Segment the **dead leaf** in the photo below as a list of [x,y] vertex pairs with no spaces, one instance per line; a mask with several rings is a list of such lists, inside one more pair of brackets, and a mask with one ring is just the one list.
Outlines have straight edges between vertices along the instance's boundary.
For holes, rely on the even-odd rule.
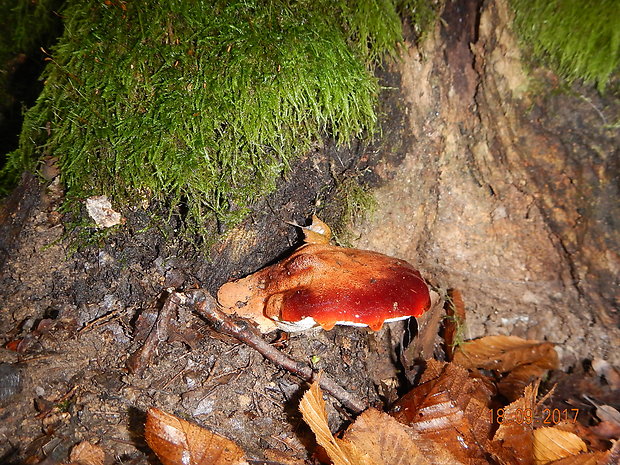
[[464,462],[484,457],[486,443],[489,439],[491,428],[491,411],[487,406],[490,400],[490,393],[479,379],[472,378],[465,369],[454,364],[442,364],[436,361],[429,360],[427,369],[422,378],[422,383],[400,399],[394,406],[391,413],[398,421],[408,425],[423,438],[432,440],[446,447],[457,460]]
[[553,427],[543,427],[535,430],[533,434],[533,441],[534,463],[537,465],[546,465],[550,463],[567,457],[576,455],[582,452],[587,452],[587,447],[583,440],[573,433]]
[[402,425],[388,415],[371,408],[362,413],[346,432],[344,438],[350,441],[361,445],[368,454],[373,462],[381,464],[396,464],[415,464],[425,465],[430,463],[422,454],[416,445],[414,440],[420,437],[414,432],[407,432]]
[[159,458],[163,465],[247,465],[243,451],[233,442],[206,429],[181,419],[175,416],[155,408],[151,408],[147,413],[147,418],[145,428],[145,438],[149,446]]
[[445,446],[428,439],[424,439],[419,433],[386,414],[370,408],[360,415],[353,425],[348,429],[342,439],[335,438],[328,427],[325,406],[319,385],[316,381],[304,396],[300,405],[304,420],[309,424],[316,437],[317,441],[325,450],[335,465],[460,465],[465,463],[455,458]]
[[582,396],[596,407],[596,415],[600,421],[600,423],[591,428],[592,432],[600,437],[607,439],[618,439],[620,436],[620,412],[611,406],[606,404],[601,404],[586,395]]
[[614,462],[610,462],[605,459],[610,455],[603,452],[592,452],[594,453],[581,454],[564,458],[553,462],[548,465],[615,465]]
[[536,398],[538,390],[538,383],[526,387],[524,395],[504,408],[499,412],[495,412],[500,424],[493,438],[490,450],[502,463],[511,463],[522,465],[528,465],[533,463],[533,418],[536,418],[537,409]]
[[87,441],[83,441],[72,448],[70,455],[70,462],[82,465],[104,465],[105,453],[101,447],[92,444]]
[[477,368],[509,372],[519,366],[544,361],[551,368],[557,367],[558,361],[557,354],[552,343],[528,340],[513,336],[489,336],[464,343],[456,351],[454,362],[466,368]]
[[611,439],[616,440],[620,439],[620,425],[614,422],[603,421],[598,424],[591,427],[591,431],[599,437],[604,439],[611,440]]
[[596,407],[596,416],[602,421],[611,422],[616,424],[620,427],[620,412],[611,406],[610,405],[602,404],[593,399],[586,395],[583,395],[583,397]]
[[346,432],[344,437],[366,453],[374,463],[385,465],[456,465],[460,463],[446,448],[435,442],[423,438],[411,428],[399,422],[389,415],[374,409],[369,409],[358,417],[354,424]]
[[122,223],[123,221],[121,214],[112,209],[111,203],[107,196],[103,195],[101,196],[93,196],[86,199],[86,208],[89,215],[95,222],[98,227],[104,228],[108,228]]
[[[615,465],[620,457],[619,441],[609,450],[588,453],[584,438],[590,442],[589,429],[577,423],[566,421],[550,428],[535,428],[542,420],[542,404],[550,393],[537,403],[538,382],[526,387],[523,396],[505,407],[494,411],[485,406],[490,402],[491,394],[486,382],[456,364],[428,360],[419,385],[397,402],[390,416],[373,409],[365,410],[347,430],[341,439],[334,437],[328,426],[325,405],[318,383],[314,383],[302,400],[301,409],[305,420],[311,427],[321,445],[335,465],[425,465],[429,464],[448,465],[486,465],[490,463],[508,465]],[[490,437],[494,417],[499,425],[495,433]]]
[[360,465],[364,464],[371,465],[375,465],[371,461],[357,450],[347,441],[339,440],[334,437],[329,429],[327,415],[321,389],[318,380],[313,383],[308,391],[304,395],[300,403],[300,410],[303,416],[304,421],[308,424],[315,435],[318,444],[324,448],[328,455],[335,465]]
[[559,363],[557,354],[552,343],[524,339],[512,336],[488,336],[462,344],[457,350],[454,357],[454,362],[469,369],[482,369],[493,370],[498,373],[509,373],[498,383],[498,389],[508,400],[513,401],[522,395],[525,386],[543,377],[548,370],[557,368]]
[[499,393],[506,397],[509,401],[513,401],[523,395],[525,387],[542,378],[549,369],[556,368],[556,365],[552,365],[548,360],[542,359],[536,362],[516,367],[500,380],[497,386]]

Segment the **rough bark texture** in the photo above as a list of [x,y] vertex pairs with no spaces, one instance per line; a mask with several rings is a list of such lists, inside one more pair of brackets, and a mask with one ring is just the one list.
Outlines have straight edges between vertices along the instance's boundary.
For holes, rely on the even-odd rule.
[[[401,257],[418,264],[437,285],[461,289],[468,311],[467,338],[488,334],[510,334],[555,341],[565,364],[596,356],[620,361],[617,349],[619,341],[617,306],[618,269],[618,129],[606,129],[605,114],[618,115],[618,103],[585,89],[551,95],[548,75],[527,76],[514,35],[510,28],[510,13],[504,1],[484,3],[479,18],[474,10],[453,13],[454,4],[448,2],[441,30],[420,49],[410,46],[407,55],[398,65],[410,127],[415,140],[396,176],[377,192],[379,212],[359,230],[357,245]],[[544,90],[545,97],[537,97],[537,87]]]

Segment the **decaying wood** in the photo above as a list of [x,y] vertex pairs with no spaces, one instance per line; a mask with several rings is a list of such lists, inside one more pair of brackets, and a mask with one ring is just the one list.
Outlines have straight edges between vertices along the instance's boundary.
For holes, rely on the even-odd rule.
[[[373,250],[408,260],[428,279],[447,287],[458,288],[471,309],[466,336],[470,338],[499,333],[565,343],[561,358],[565,366],[592,355],[618,363],[618,344],[617,289],[618,251],[619,235],[617,207],[612,201],[617,184],[610,178],[617,173],[619,131],[606,128],[595,107],[610,115],[620,112],[618,98],[605,98],[584,87],[560,93],[544,70],[528,70],[511,27],[511,8],[506,0],[482,3],[479,13],[460,2],[448,3],[436,31],[421,46],[411,46],[394,67],[402,78],[400,87],[409,119],[406,133],[414,140],[403,144],[407,152],[399,167],[378,173],[388,182],[374,192],[378,207],[372,218],[358,228],[359,240],[352,242],[355,247]],[[395,172],[393,179],[382,174]]]

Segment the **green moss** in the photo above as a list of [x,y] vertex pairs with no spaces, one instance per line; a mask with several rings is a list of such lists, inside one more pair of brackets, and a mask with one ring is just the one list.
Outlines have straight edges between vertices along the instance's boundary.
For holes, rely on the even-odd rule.
[[54,12],[64,3],[60,0],[40,0],[36,1],[26,0],[0,0],[0,28],[3,32],[0,36],[0,64],[4,64],[12,57],[20,53],[27,53],[48,39],[50,35],[54,36],[57,31],[58,19]]
[[600,91],[604,90],[612,75],[618,71],[620,64],[620,19],[618,0],[511,0],[515,15],[515,23],[524,45],[532,48],[536,57],[543,59],[569,82],[579,79],[596,84]]
[[379,63],[386,52],[396,57],[397,46],[402,42],[402,32],[401,21],[392,0],[340,0],[338,4],[345,32],[348,36],[350,42],[358,54],[362,56],[369,65],[373,65]]
[[308,149],[311,143],[328,133],[342,144],[376,130],[375,104],[380,86],[370,70],[384,54],[396,55],[401,38],[401,23],[392,0],[330,0],[158,1],[153,0],[92,2],[67,0],[63,13],[65,31],[44,74],[45,87],[35,107],[27,112],[18,150],[11,154],[2,175],[15,179],[24,168],[32,168],[39,157],[46,155],[58,156],[69,203],[94,194],[108,194],[118,205],[152,199],[170,206],[184,205],[188,227],[198,229],[207,221],[216,219],[226,225],[236,224],[255,200],[271,191],[291,160]]
[[410,19],[411,25],[417,37],[417,42],[422,42],[433,29],[443,7],[445,0],[399,0],[398,5],[398,9],[402,16]]
[[[36,90],[31,94],[28,86],[29,73],[34,73],[34,66],[40,53],[40,47],[46,48],[61,33],[61,25],[60,18],[54,13],[62,3],[62,0],[0,0],[0,78],[0,145],[0,162],[4,160],[6,139],[14,137],[14,126],[18,124],[20,108],[24,100],[30,101],[31,96],[36,97]],[[15,77],[16,70],[22,68],[19,78]],[[25,74],[23,69],[28,70]]]

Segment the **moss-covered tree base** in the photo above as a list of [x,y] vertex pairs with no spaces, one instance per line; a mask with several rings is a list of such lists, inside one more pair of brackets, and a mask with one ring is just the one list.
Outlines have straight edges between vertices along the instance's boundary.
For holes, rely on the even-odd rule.
[[[375,219],[361,228],[357,244],[399,256],[415,263],[434,284],[461,289],[465,300],[469,330],[465,335],[509,333],[557,342],[564,365],[595,356],[617,361],[617,315],[608,311],[614,306],[618,249],[617,160],[618,132],[605,123],[617,119],[619,103],[612,94],[602,99],[593,88],[573,87],[574,94],[560,93],[554,75],[542,69],[529,79],[511,30],[507,5],[500,1],[472,5],[472,1],[450,2],[440,27],[423,48],[410,46],[396,73],[383,75],[382,137],[376,146],[352,144],[349,150],[330,142],[317,144],[291,164],[287,176],[276,179],[277,188],[204,256],[182,246],[175,231],[184,212],[181,207],[169,221],[154,222],[153,212],[138,208],[125,213],[127,223],[95,245],[72,250],[58,212],[63,192],[55,182],[41,185],[31,176],[0,213],[0,344],[17,350],[0,349],[0,361],[20,371],[22,380],[15,393],[0,400],[0,458],[7,463],[67,462],[71,446],[86,439],[123,463],[149,463],[141,432],[146,408],[155,406],[189,417],[238,442],[253,459],[263,459],[268,448],[308,458],[296,408],[304,385],[244,346],[213,331],[196,315],[181,312],[174,316],[173,335],[159,346],[153,362],[141,377],[127,373],[125,362],[150,330],[165,290],[202,286],[214,291],[224,280],[246,274],[286,254],[299,238],[288,221],[302,222],[318,210],[330,224],[351,206],[333,205],[332,200],[352,179],[380,185]],[[399,357],[389,339],[401,340],[405,328],[392,326],[382,334],[369,334],[357,327],[291,336],[284,350],[322,370],[374,404],[383,400],[385,380],[399,384],[403,367],[392,363]],[[333,424],[350,420],[331,410]]]

